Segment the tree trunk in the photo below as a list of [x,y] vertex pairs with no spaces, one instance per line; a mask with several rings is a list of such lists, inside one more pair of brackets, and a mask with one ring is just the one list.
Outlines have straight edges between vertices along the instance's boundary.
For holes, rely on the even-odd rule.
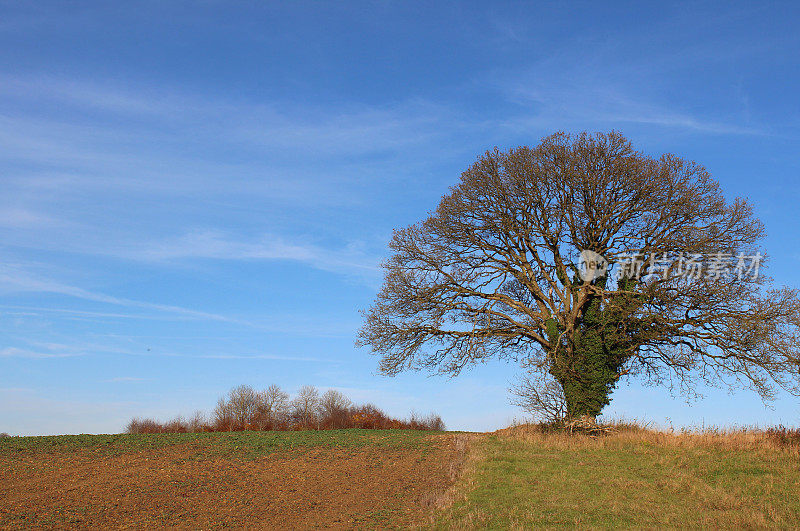
[[[605,306],[600,297],[590,297],[569,344],[571,348],[561,347],[556,339],[561,331],[553,319],[548,325],[548,334],[557,349],[551,356],[550,372],[562,387],[567,407],[567,416],[571,419],[583,418],[592,423],[606,405],[610,404],[610,396],[619,380],[621,369],[632,353],[627,335],[621,326],[622,317],[627,314],[631,299],[626,295]],[[606,277],[596,280],[597,285],[605,286]],[[623,279],[619,286],[628,288],[628,279]]]
[[604,389],[603,382],[587,381],[585,377],[578,378],[567,374],[555,375],[562,388],[566,402],[568,419],[576,419],[581,418],[590,419],[593,424],[595,418],[599,415],[603,407],[609,403],[609,397],[611,389]]

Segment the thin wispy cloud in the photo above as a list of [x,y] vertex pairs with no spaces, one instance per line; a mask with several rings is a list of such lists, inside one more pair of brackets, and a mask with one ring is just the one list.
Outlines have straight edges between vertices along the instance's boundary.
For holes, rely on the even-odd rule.
[[179,110],[187,111],[198,106],[189,104],[186,98],[180,99],[168,96],[161,91],[153,91],[147,94],[144,90],[134,91],[112,88],[74,78],[62,78],[46,75],[24,77],[17,75],[8,74],[3,77],[3,82],[0,86],[0,96],[24,101],[55,102],[64,105],[96,110],[114,114],[137,115],[149,115],[163,119],[166,116],[173,116]]
[[66,308],[35,306],[25,306],[0,304],[0,308],[3,314],[10,315],[37,316],[44,314],[60,314],[69,317],[77,317],[111,319],[156,320],[161,320],[165,319],[165,315],[158,315],[137,313],[105,312],[82,310]]
[[35,275],[18,266],[0,264],[0,293],[49,293],[63,295],[89,301],[133,308],[139,308],[174,314],[188,318],[217,321],[232,322],[240,322],[238,320],[217,314],[195,310],[178,306],[154,303],[112,296],[103,293],[95,292]]
[[6,207],[0,206],[0,227],[16,229],[33,229],[45,227],[63,226],[63,222],[52,217],[26,208],[16,207]]
[[[286,356],[263,354],[246,355],[226,354],[209,354],[207,355],[192,356],[204,359],[237,360],[266,360],[289,361],[312,362],[338,363],[338,361],[316,357],[294,356]],[[175,355],[180,357],[182,355]]]
[[519,117],[507,122],[508,126],[518,129],[534,126],[544,128],[560,119],[562,125],[580,126],[580,124],[600,123],[609,124],[619,127],[628,124],[652,125],[693,132],[726,135],[750,135],[761,136],[770,134],[761,127],[722,122],[700,117],[665,106],[648,102],[633,95],[624,93],[610,87],[599,87],[592,83],[587,83],[582,86],[568,88],[556,86],[536,88],[524,86],[509,87],[509,91],[513,98],[522,103],[529,102],[536,107],[537,112],[528,116]]
[[[594,123],[652,125],[713,134],[763,134],[758,127],[710,120],[656,104],[604,81],[588,60],[564,69],[559,61],[549,60],[535,69],[498,75],[489,86],[508,99],[530,106],[530,111],[485,119],[467,118],[464,112],[451,105],[413,99],[387,106],[343,105],[341,109],[318,112],[313,107],[264,105],[162,89],[155,98],[149,88],[125,88],[49,76],[28,78],[10,76],[0,89],[0,94],[30,102],[44,101],[96,112],[77,118],[71,113],[60,117],[0,113],[0,137],[6,147],[4,155],[19,161],[47,162],[58,168],[32,174],[10,175],[5,185],[28,204],[0,208],[0,229],[41,228],[43,237],[31,239],[12,232],[5,241],[77,252],[117,255],[124,258],[162,261],[213,258],[231,260],[294,260],[331,272],[374,270],[381,254],[365,255],[352,248],[326,248],[277,233],[253,239],[211,228],[201,230],[179,226],[181,218],[176,216],[172,232],[185,233],[159,241],[144,233],[136,240],[114,228],[114,222],[98,228],[78,225],[75,219],[87,210],[77,199],[87,193],[116,199],[134,193],[151,208],[153,197],[168,203],[175,197],[192,197],[237,209],[259,197],[314,205],[318,201],[349,201],[358,196],[358,180],[346,179],[337,165],[325,164],[332,157],[344,160],[373,153],[396,154],[405,149],[431,155],[448,148],[456,134],[487,134],[496,138]],[[335,179],[316,179],[313,167],[306,168],[299,179],[297,167],[315,159],[324,172],[338,172]],[[55,181],[57,187],[71,191],[57,200],[32,188],[39,181],[46,191]],[[124,122],[101,118],[105,115],[128,117]],[[282,168],[294,165],[291,176]],[[130,128],[130,117],[136,117],[135,126]],[[223,157],[206,157],[215,151]],[[73,203],[65,210],[63,201]]]
[[36,351],[14,347],[0,347],[0,358],[20,358],[39,359],[72,357],[86,355],[82,352],[69,352],[47,351]]
[[[313,153],[314,157],[347,157],[423,144],[448,133],[447,128],[458,116],[447,104],[417,99],[411,99],[390,105],[345,104],[334,110],[309,103],[303,105],[278,101],[271,104],[227,100],[219,97],[197,94],[180,89],[122,88],[66,78],[43,77],[30,79],[10,78],[0,71],[0,96],[30,104],[31,110],[43,102],[63,106],[61,114],[41,116],[32,110],[12,112],[8,109],[0,121],[0,133],[16,131],[24,134],[7,134],[3,137],[24,153],[61,157],[67,161],[113,161],[114,151],[94,151],[92,147],[119,144],[115,147],[147,146],[149,142],[161,140],[161,148],[181,149],[174,141],[191,132],[190,144],[208,143],[220,151],[228,145],[239,150],[250,150],[249,155],[270,154],[280,160],[286,157]],[[72,108],[76,111],[95,111],[77,118],[65,111]],[[121,122],[121,118],[136,118],[136,123]]]
[[[281,315],[253,315],[246,319],[182,307],[117,297],[67,284],[42,276],[19,265],[0,265],[0,294],[30,294],[41,293],[62,295],[79,300],[102,303],[125,308],[145,310],[142,314],[97,311],[55,307],[0,305],[0,308],[6,308],[26,310],[20,317],[54,314],[60,318],[71,319],[83,319],[90,322],[100,319],[142,319],[154,321],[164,321],[181,320],[214,322],[234,326],[234,330],[242,327],[276,334],[326,338],[333,338],[351,334],[356,325],[356,321],[336,319],[323,315],[286,313]],[[82,352],[141,355],[145,353],[109,347],[103,344],[92,347],[71,347]],[[321,267],[332,269],[349,266],[342,262],[324,263]],[[156,350],[153,355],[184,355]],[[374,280],[372,269],[365,268]],[[287,358],[306,362],[305,358]],[[54,346],[39,342],[38,345],[49,347]],[[61,349],[68,348],[60,344]]]
[[[653,126],[676,131],[698,134],[766,136],[774,133],[767,125],[758,122],[745,106],[720,113],[711,105],[689,106],[677,96],[684,88],[685,72],[700,64],[707,68],[709,62],[722,64],[756,51],[731,47],[723,50],[708,42],[680,41],[674,19],[663,19],[653,27],[633,34],[631,40],[647,50],[647,54],[636,54],[629,48],[621,47],[617,41],[590,37],[556,44],[534,62],[511,69],[500,69],[485,81],[477,82],[500,92],[510,101],[528,109],[505,121],[506,125],[518,130],[533,127],[550,129],[583,128],[602,130],[610,127]],[[730,86],[729,98],[740,101],[745,95],[741,87]],[[764,46],[759,53],[769,56],[769,47]]]
[[273,235],[266,235],[249,241],[236,239],[221,231],[196,231],[174,239],[144,244],[141,247],[123,250],[122,255],[131,259],[161,262],[200,259],[260,261],[279,261],[283,260],[305,263],[318,269],[352,275],[377,274],[380,257],[368,254],[361,242],[352,242],[341,248],[333,249],[301,241],[288,241],[284,238]]

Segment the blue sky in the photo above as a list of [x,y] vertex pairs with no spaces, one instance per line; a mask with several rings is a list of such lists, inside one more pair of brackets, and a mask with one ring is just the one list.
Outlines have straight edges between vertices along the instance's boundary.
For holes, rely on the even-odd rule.
[[[276,382],[292,392],[304,384],[340,388],[358,401],[373,401],[394,415],[436,410],[452,429],[495,429],[521,415],[508,401],[507,386],[519,368],[501,363],[482,364],[454,379],[415,373],[388,378],[376,374],[377,358],[353,346],[361,315],[381,285],[379,266],[392,230],[421,220],[480,153],[491,148],[535,144],[550,132],[618,129],[649,154],[672,152],[706,165],[730,197],[748,196],[768,230],[769,273],[778,283],[800,288],[796,273],[800,244],[796,215],[800,191],[800,12],[793,4],[679,3],[424,3],[402,2],[351,3],[161,2],[0,2],[0,430],[16,434],[116,432],[135,414],[164,418],[212,408],[218,396],[241,382],[261,388]],[[704,399],[692,402],[634,381],[622,384],[606,414],[676,425],[799,424],[800,399],[783,395],[767,409],[754,393],[703,388]]]

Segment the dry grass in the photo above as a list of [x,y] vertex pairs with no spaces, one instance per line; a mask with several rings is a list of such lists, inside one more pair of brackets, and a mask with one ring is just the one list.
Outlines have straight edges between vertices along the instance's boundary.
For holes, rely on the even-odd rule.
[[438,513],[451,507],[456,498],[463,489],[457,486],[457,482],[463,477],[465,470],[473,465],[477,460],[474,450],[475,446],[474,441],[482,436],[474,433],[458,433],[453,435],[452,444],[454,450],[448,468],[448,478],[451,484],[447,490],[440,492],[432,492],[421,499],[421,504],[431,511],[429,523],[433,523],[435,517]]
[[731,429],[712,428],[695,430],[658,430],[627,422],[619,422],[606,425],[607,433],[603,435],[590,435],[579,433],[571,433],[534,424],[522,424],[494,432],[499,437],[544,444],[550,447],[564,449],[585,448],[588,444],[600,448],[618,448],[638,443],[681,448],[712,448],[720,450],[779,451],[786,451],[797,454],[800,447],[800,430],[780,427],[763,430],[749,428]]
[[606,435],[571,434],[528,425],[512,427],[475,440],[462,477],[452,495],[453,503],[441,511],[433,525],[438,528],[519,528],[563,526],[594,527],[659,527],[794,528],[800,520],[800,456],[796,438],[778,436],[775,431],[737,430],[708,430],[680,433],[653,430],[619,423]]

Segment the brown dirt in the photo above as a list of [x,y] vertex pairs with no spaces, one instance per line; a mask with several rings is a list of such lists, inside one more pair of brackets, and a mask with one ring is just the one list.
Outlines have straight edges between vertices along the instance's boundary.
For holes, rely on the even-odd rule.
[[0,456],[0,527],[5,528],[151,528],[155,527],[208,528],[226,526],[294,529],[317,527],[342,528],[408,527],[425,522],[426,506],[450,485],[458,452],[452,436],[440,436],[436,443],[425,449],[373,447],[357,448],[316,448],[278,452],[252,460],[202,455],[200,447],[184,445],[114,456],[84,449],[70,453],[23,453],[11,456]]

